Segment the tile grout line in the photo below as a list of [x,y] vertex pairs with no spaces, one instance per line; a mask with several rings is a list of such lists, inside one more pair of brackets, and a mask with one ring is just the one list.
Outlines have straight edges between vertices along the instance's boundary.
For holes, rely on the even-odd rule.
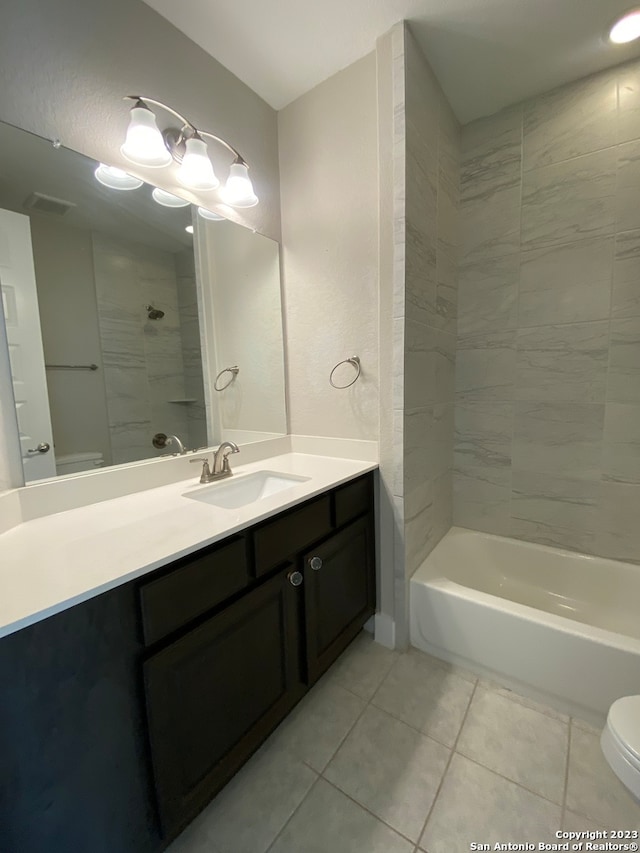
[[572,731],[573,725],[572,719],[570,716],[569,720],[567,746],[567,753],[565,769],[565,778],[561,811],[561,821],[560,830],[564,827],[566,812],[566,804],[568,787],[569,771],[571,748]]
[[477,690],[480,679],[478,678],[475,683],[471,694],[457,735],[453,745],[450,749],[449,757],[432,803],[418,837],[418,847],[419,845],[433,812],[449,770],[452,759],[456,753],[456,749],[460,736],[465,724],[473,701]]
[[272,849],[284,831],[317,785],[321,778],[322,777],[318,774],[316,778],[305,795],[282,826],[272,841],[265,850],[264,853],[269,853]]

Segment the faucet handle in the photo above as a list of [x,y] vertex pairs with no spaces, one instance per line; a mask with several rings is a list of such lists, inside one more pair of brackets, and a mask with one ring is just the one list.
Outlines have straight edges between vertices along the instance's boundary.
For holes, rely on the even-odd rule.
[[200,479],[200,483],[209,483],[211,476],[211,471],[209,465],[209,461],[207,457],[197,457],[189,460],[190,463],[203,462],[202,471]]

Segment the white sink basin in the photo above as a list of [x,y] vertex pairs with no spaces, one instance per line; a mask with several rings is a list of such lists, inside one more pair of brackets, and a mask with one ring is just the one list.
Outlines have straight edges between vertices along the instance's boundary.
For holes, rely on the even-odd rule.
[[305,477],[269,471],[260,471],[251,474],[232,476],[231,478],[207,485],[183,495],[186,497],[226,509],[236,509],[264,499],[310,479]]

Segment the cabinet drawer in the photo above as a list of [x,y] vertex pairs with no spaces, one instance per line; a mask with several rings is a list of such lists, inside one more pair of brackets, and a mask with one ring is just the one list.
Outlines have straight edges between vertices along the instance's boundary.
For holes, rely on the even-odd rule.
[[370,510],[372,505],[372,475],[366,475],[337,489],[334,493],[334,502],[335,524],[337,528],[341,526]]
[[332,528],[329,496],[324,496],[292,511],[284,516],[266,523],[254,532],[255,568],[257,577],[264,574],[294,554],[327,534]]
[[161,639],[217,605],[249,584],[249,573],[246,554],[246,543],[244,537],[237,537],[224,545],[187,558],[172,572],[158,579],[145,584],[140,589],[140,600],[145,644],[149,645]]

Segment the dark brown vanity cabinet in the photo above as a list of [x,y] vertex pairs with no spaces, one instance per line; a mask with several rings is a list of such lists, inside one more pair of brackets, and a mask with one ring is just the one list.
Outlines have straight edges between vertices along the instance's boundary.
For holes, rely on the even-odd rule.
[[374,611],[373,474],[365,475],[175,562],[0,639],[0,853],[60,853],[73,850],[108,853],[159,853],[226,783],[351,640]]
[[287,567],[222,611],[148,659],[143,666],[147,700],[150,740],[156,787],[164,829],[173,836],[190,817],[197,813],[240,767],[304,693],[299,654],[299,632],[302,601],[292,580],[294,569]]

